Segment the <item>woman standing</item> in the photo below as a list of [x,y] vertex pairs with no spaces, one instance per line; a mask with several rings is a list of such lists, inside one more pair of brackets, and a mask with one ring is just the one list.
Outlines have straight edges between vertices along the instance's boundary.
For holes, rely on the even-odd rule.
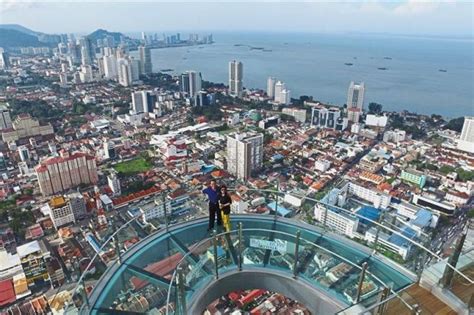
[[227,188],[224,184],[221,188],[221,190],[219,198],[219,204],[221,212],[222,221],[225,232],[229,232],[231,230],[230,217],[230,206],[232,202],[231,198],[227,191]]

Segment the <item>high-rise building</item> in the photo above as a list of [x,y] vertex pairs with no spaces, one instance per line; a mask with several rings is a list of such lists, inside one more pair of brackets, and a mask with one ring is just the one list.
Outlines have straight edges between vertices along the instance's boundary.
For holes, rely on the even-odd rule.
[[341,115],[340,109],[336,108],[328,108],[321,106],[313,107],[312,112],[311,125],[315,127],[325,128],[336,129],[337,122]]
[[139,71],[143,74],[147,74],[152,73],[152,64],[150,48],[147,46],[143,46],[143,45],[138,47],[140,59],[140,63],[141,71]]
[[349,121],[357,123],[360,117],[363,110],[364,97],[365,91],[365,86],[363,82],[359,84],[355,84],[354,81],[351,81],[348,91],[347,102],[348,117]]
[[474,153],[474,117],[465,116],[464,122],[460,137],[457,144],[457,148],[460,150],[471,153]]
[[274,101],[279,104],[283,104],[288,105],[291,101],[291,95],[290,90],[287,89],[285,83],[281,81],[277,81],[274,86]]
[[18,151],[20,159],[22,162],[26,162],[30,160],[30,153],[28,147],[24,145],[22,145],[18,147]]
[[12,128],[13,125],[12,124],[11,118],[8,106],[5,104],[0,104],[0,130]]
[[67,74],[65,72],[61,72],[59,75],[60,83],[60,87],[67,87],[68,82],[67,79]]
[[202,77],[200,72],[192,71],[187,71],[181,75],[181,82],[180,87],[182,92],[187,94],[188,96],[193,98],[201,91],[202,81]]
[[154,106],[156,102],[156,95],[152,93],[149,91],[138,91],[136,92],[132,92],[132,113],[135,114],[146,113],[153,112]]
[[243,66],[242,62],[234,60],[230,62],[229,63],[229,91],[230,95],[237,97],[241,97],[243,92]]
[[0,69],[5,70],[9,68],[10,66],[9,56],[8,53],[3,51],[4,52],[0,52]]
[[240,134],[236,133],[227,136],[227,170],[233,175],[240,179],[246,180],[251,176],[251,172],[260,168],[261,168],[263,160],[263,134],[257,133],[242,133]]
[[120,58],[117,63],[118,67],[118,80],[120,85],[125,86],[131,86],[132,84],[132,71],[130,63],[127,59],[123,58]]
[[139,60],[132,57],[131,57],[129,61],[130,62],[131,76],[132,82],[138,81],[139,80],[140,72],[140,62]]
[[92,68],[90,65],[83,65],[81,66],[80,79],[82,83],[87,83],[92,82],[94,78]]
[[95,58],[95,51],[93,46],[92,43],[89,38],[85,37],[84,37],[79,40],[79,41],[81,48],[80,53],[81,51],[81,61],[82,65],[92,65],[93,61]]
[[115,144],[113,141],[105,140],[103,146],[104,153],[104,157],[107,159],[114,159],[116,156]]
[[108,185],[112,192],[114,196],[118,196],[121,195],[121,188],[120,181],[116,173],[117,172],[112,172],[107,178],[108,182]]
[[49,201],[48,205],[50,216],[54,226],[56,229],[69,223],[75,223],[76,220],[72,209],[70,205],[66,199],[62,196],[56,196]]
[[276,79],[273,77],[269,77],[267,80],[267,95],[268,97],[273,99],[275,95],[275,89]]
[[113,79],[111,80],[117,79],[118,75],[118,67],[117,58],[113,55],[103,56],[104,73],[104,77],[107,79]]
[[46,196],[65,191],[78,186],[81,184],[95,184],[98,180],[97,168],[96,167],[95,158],[86,154],[78,152],[70,155],[63,152],[61,157],[52,157],[44,160],[35,168],[41,192],[44,196]]

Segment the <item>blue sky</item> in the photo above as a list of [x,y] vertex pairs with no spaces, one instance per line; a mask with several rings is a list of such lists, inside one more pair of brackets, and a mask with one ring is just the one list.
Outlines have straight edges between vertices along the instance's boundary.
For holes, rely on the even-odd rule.
[[357,1],[312,1],[308,2],[296,1],[279,2],[273,1],[216,1],[212,2],[188,1],[165,2],[161,1],[78,1],[34,1],[0,0],[0,23],[17,23],[42,32],[57,33],[75,32],[87,33],[99,28],[124,32],[193,30],[197,32],[202,31],[226,31],[319,32],[351,32],[451,36],[473,36],[474,23],[473,16],[474,7],[471,1],[383,1],[379,0]]

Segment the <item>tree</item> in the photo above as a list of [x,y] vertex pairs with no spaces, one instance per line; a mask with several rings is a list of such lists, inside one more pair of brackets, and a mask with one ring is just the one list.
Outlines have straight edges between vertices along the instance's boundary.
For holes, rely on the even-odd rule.
[[461,132],[463,127],[464,121],[464,117],[459,117],[449,121],[445,126],[445,128],[451,130],[459,132]]
[[382,111],[383,106],[381,104],[373,102],[372,102],[368,104],[369,114],[380,114]]

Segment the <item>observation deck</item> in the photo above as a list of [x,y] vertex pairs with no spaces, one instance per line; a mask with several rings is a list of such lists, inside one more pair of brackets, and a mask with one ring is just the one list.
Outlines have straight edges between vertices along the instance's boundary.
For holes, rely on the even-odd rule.
[[[280,293],[303,304],[314,314],[433,314],[425,304],[437,305],[446,314],[462,314],[467,304],[471,303],[469,296],[465,297],[464,305],[455,310],[418,285],[423,276],[391,260],[377,251],[334,232],[325,226],[311,225],[298,220],[271,215],[231,215],[232,231],[207,233],[208,218],[200,218],[182,223],[170,225],[146,237],[125,252],[117,250],[117,259],[112,261],[91,292],[83,276],[65,313],[94,314],[200,314],[214,300],[233,291],[259,288]],[[445,261],[437,259],[432,271],[425,267],[426,279],[432,278],[432,285],[440,279],[439,271],[449,264]],[[468,284],[468,290],[474,290],[473,280],[454,267],[450,267],[458,278]],[[463,261],[470,266],[474,260],[474,251]],[[113,243],[115,238],[113,234],[108,242]],[[424,254],[431,255],[428,249]],[[137,216],[127,223],[135,221]]]

